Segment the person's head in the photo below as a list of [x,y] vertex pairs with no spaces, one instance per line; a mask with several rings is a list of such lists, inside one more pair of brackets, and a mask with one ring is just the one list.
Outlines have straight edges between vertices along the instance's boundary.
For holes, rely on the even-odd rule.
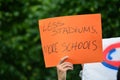
[[117,80],[120,80],[120,66],[118,69],[117,76]]

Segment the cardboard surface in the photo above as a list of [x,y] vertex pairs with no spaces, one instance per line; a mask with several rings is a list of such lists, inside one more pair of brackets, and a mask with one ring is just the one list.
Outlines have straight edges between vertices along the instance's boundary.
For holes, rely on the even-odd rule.
[[62,57],[67,55],[68,57],[69,55],[69,59],[66,60],[74,64],[79,64],[93,62],[100,62],[103,60],[102,47],[102,38],[101,21],[101,15],[99,14],[84,14],[86,15],[81,15],[67,16],[51,18],[40,20],[39,21],[39,26],[40,34],[42,45],[43,52],[44,56],[45,64],[46,67],[53,67],[57,65]]

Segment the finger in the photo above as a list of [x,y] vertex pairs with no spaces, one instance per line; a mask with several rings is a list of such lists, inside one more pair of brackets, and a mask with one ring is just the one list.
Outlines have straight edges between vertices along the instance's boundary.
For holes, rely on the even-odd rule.
[[71,65],[66,65],[64,66],[58,66],[57,69],[58,71],[65,72],[68,70],[73,70],[73,66]]
[[73,64],[69,62],[64,62],[64,63],[57,65],[57,69],[61,71],[64,71],[65,68],[71,67],[72,70],[73,68]]
[[61,59],[59,63],[60,64],[64,62],[68,57],[69,56],[66,56],[62,58]]
[[59,66],[63,69],[69,67],[73,68],[73,64],[72,64],[68,62],[63,62],[65,63]]
[[69,67],[64,68],[63,71],[73,70],[73,67],[67,66]]
[[64,66],[73,66],[73,64],[69,62],[64,62],[61,64],[59,65],[63,67]]
[[62,66],[63,69],[68,67],[73,68],[73,65],[66,65]]

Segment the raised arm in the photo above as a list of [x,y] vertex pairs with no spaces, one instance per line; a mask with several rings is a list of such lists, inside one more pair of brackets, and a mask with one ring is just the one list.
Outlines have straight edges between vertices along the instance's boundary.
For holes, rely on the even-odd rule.
[[57,68],[58,80],[66,80],[67,69],[68,70],[73,70],[73,64],[69,62],[65,62],[65,60],[69,57],[67,56],[66,56],[62,58],[57,66]]

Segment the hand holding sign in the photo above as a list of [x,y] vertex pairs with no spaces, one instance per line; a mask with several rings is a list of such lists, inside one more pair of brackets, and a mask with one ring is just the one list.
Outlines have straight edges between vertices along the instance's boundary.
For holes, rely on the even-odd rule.
[[56,66],[62,57],[68,55],[69,57],[68,61],[69,61],[74,64],[78,64],[91,62],[95,62],[102,61],[102,41],[101,24],[101,15],[99,14],[90,14],[88,15],[84,15],[68,16],[60,17],[45,19],[39,21],[39,28],[41,37],[42,47],[43,50],[46,67],[51,67]]

